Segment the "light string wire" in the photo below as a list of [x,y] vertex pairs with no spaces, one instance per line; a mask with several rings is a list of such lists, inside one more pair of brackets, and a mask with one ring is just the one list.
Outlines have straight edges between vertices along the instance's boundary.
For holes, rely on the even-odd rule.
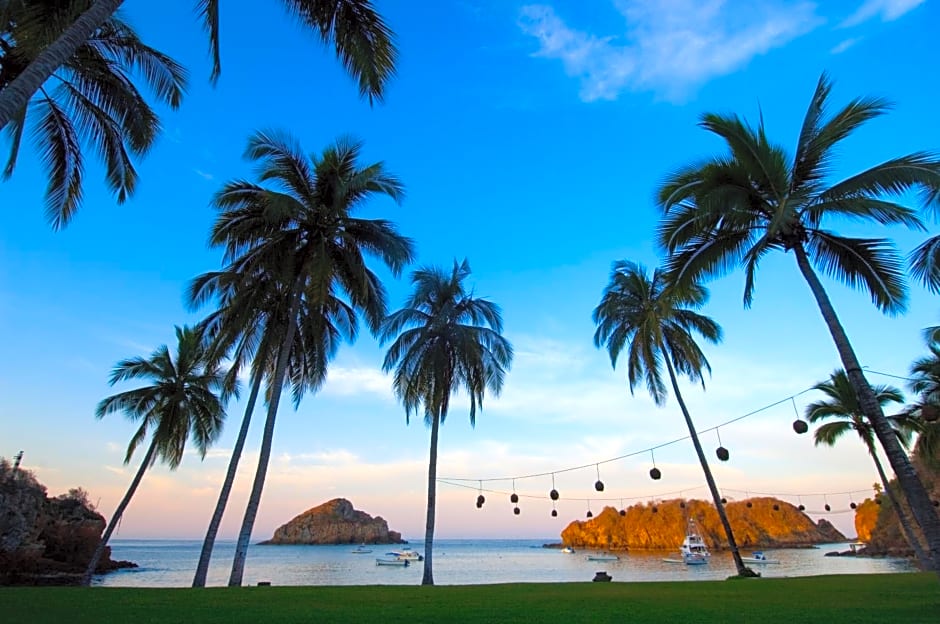
[[[514,480],[518,480],[551,476],[554,482],[554,474],[582,470],[595,466],[599,471],[599,465],[618,461],[646,453],[653,454],[654,450],[666,447],[690,439],[690,434],[649,447],[614,457],[581,465],[535,473],[505,477],[478,478],[438,477],[436,481],[449,486],[474,489],[495,494],[507,494],[499,489],[483,488],[483,482],[513,481],[513,490],[520,498],[537,499],[546,499],[550,497],[540,495],[518,494],[515,490]],[[799,415],[794,399],[815,389],[815,385],[768,404],[739,416],[705,429],[697,430],[699,434],[716,431],[723,427],[760,413],[789,401],[793,403],[798,419]],[[569,501],[589,502],[593,501],[652,500],[705,488],[703,484],[657,494],[626,497],[564,497]],[[724,492],[734,492],[774,497],[779,496],[791,497],[842,496],[871,492],[871,488],[866,488],[840,492],[798,493],[779,493],[753,492],[731,488],[723,488]],[[911,380],[910,378],[872,370],[867,367],[862,368],[869,373],[904,380]],[[465,485],[469,482],[475,482],[477,486]]]

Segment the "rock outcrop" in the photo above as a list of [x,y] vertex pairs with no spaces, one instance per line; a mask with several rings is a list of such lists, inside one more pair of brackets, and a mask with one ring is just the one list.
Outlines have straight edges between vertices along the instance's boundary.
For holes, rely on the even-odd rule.
[[389,530],[387,522],[381,517],[373,517],[363,511],[355,510],[349,500],[337,498],[305,511],[277,529],[271,539],[260,544],[349,544],[356,543],[379,544],[394,544],[405,543],[398,532]]
[[[77,583],[99,541],[106,524],[105,519],[92,508],[84,491],[78,488],[56,498],[48,498],[45,487],[28,471],[22,469],[14,471],[8,462],[0,457],[0,584],[72,584]],[[134,563],[111,561],[109,547],[99,563],[98,572],[105,572],[124,567],[136,567]]]
[[[650,549],[677,549],[685,537],[688,517],[694,519],[698,530],[710,548],[725,548],[727,543],[718,513],[711,503],[697,500],[670,500],[654,504],[639,504],[626,508],[624,515],[609,506],[591,520],[571,522],[562,532],[561,537],[566,546],[611,550]],[[725,507],[738,545],[743,548],[803,547],[833,541],[844,541],[845,537],[823,519],[818,526],[809,517],[787,502],[771,498],[755,498],[744,501],[729,502]]]

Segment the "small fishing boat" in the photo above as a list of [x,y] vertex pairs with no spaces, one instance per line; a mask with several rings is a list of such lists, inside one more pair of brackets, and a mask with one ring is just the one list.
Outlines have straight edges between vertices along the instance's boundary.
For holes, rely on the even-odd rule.
[[702,538],[698,533],[693,520],[690,517],[688,525],[686,537],[680,547],[680,552],[683,562],[688,565],[700,565],[707,564],[710,558],[710,554]]
[[774,559],[770,559],[761,551],[754,551],[750,557],[742,557],[742,561],[745,563],[760,564],[779,564],[781,561]]
[[353,554],[366,554],[374,552],[372,550],[365,547],[365,544],[361,544],[355,549],[350,552]]
[[560,552],[564,554],[574,554],[575,550],[571,547],[567,546],[562,549],[561,550]]
[[394,551],[386,553],[386,556],[392,557],[396,560],[411,561],[424,561],[424,556],[409,548],[398,551]]
[[376,558],[376,566],[388,566],[405,567],[409,565],[409,560],[405,559],[388,559]]
[[586,558],[589,561],[614,561],[619,560],[619,556],[614,555],[605,553],[605,554],[588,555]]

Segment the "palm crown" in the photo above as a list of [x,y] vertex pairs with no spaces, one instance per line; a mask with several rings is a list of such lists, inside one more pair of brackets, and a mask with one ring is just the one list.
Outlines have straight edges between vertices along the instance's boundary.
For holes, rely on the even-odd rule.
[[692,336],[693,331],[712,343],[720,342],[722,335],[721,328],[711,319],[694,311],[707,303],[708,290],[699,284],[690,284],[683,287],[670,286],[665,273],[657,268],[649,278],[646,267],[632,262],[619,261],[614,264],[609,282],[592,316],[597,326],[594,338],[596,347],[606,346],[614,367],[623,349],[627,349],[628,380],[631,393],[643,377],[649,392],[659,406],[664,404],[667,392],[662,373],[662,360],[666,357],[678,373],[704,385],[702,370],[710,371],[710,364]]
[[729,153],[679,170],[669,176],[658,191],[658,202],[665,214],[658,233],[659,243],[673,255],[669,265],[679,282],[700,275],[720,274],[741,263],[746,273],[744,300],[748,306],[753,298],[755,275],[760,261],[769,251],[806,251],[824,273],[851,286],[864,288],[878,307],[890,314],[904,310],[906,298],[903,265],[890,241],[882,238],[855,238],[840,236],[823,226],[827,220],[837,217],[924,229],[917,213],[893,200],[912,189],[921,191],[925,205],[936,201],[940,182],[940,162],[933,153],[919,152],[891,159],[834,184],[827,183],[836,147],[864,123],[885,113],[890,105],[880,98],[856,98],[832,115],[827,115],[827,102],[832,86],[825,73],[820,79],[804,120],[794,153],[791,158],[782,147],[769,142],[762,122],[755,128],[735,116],[704,114],[700,125],[725,140]]
[[383,342],[397,336],[387,352],[383,365],[385,371],[395,370],[393,385],[396,393],[404,403],[407,418],[423,404],[425,412],[425,419],[429,424],[436,418],[445,419],[451,395],[461,387],[466,389],[470,397],[470,423],[475,424],[476,409],[482,404],[487,387],[498,395],[513,355],[512,347],[502,335],[502,319],[498,306],[467,291],[463,283],[471,269],[465,259],[461,264],[455,261],[450,274],[438,268],[427,267],[414,271],[412,277],[413,291],[403,308],[393,313],[384,321],[379,336]]
[[190,437],[202,457],[221,433],[225,414],[222,401],[216,393],[222,391],[225,374],[219,366],[208,361],[206,346],[199,331],[189,327],[176,328],[178,347],[174,358],[164,344],[147,358],[139,357],[122,360],[115,366],[110,378],[111,384],[134,379],[148,380],[151,385],[118,393],[102,400],[97,407],[96,416],[101,418],[110,413],[121,411],[131,420],[140,424],[128,447],[124,463],[129,462],[135,450],[150,434],[155,447],[154,461],[161,459],[172,469],[178,467],[182,459],[186,443]]
[[[66,226],[81,203],[84,166],[83,143],[95,150],[105,166],[105,182],[121,204],[134,192],[138,177],[131,156],[144,156],[153,145],[160,130],[159,118],[133,81],[137,77],[162,102],[175,109],[181,102],[186,80],[186,71],[170,57],[144,44],[132,28],[116,15],[99,27],[35,95],[30,106],[24,107],[8,126],[11,146],[3,176],[8,178],[14,171],[25,129],[34,117],[33,138],[49,180],[46,192],[46,214],[55,229]],[[4,3],[0,9],[0,90],[15,79],[38,53],[53,41],[82,12],[91,4],[91,0],[73,0],[66,2],[40,0],[31,2],[16,1]]]

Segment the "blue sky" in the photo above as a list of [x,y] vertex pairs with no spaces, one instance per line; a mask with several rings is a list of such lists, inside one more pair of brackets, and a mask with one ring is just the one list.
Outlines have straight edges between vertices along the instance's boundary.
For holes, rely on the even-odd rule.
[[[370,108],[328,52],[275,6],[249,13],[247,1],[225,0],[222,21],[223,73],[217,87],[210,87],[206,42],[189,4],[128,1],[123,12],[149,42],[183,62],[191,72],[191,86],[180,112],[165,112],[163,138],[139,167],[141,181],[135,198],[119,207],[104,189],[97,165],[87,169],[85,203],[70,227],[54,234],[42,218],[42,179],[33,150],[23,150],[17,174],[0,191],[0,456],[26,450],[25,461],[55,493],[80,485],[110,514],[137,467],[121,465],[133,426],[117,416],[96,422],[93,407],[112,391],[106,381],[113,363],[173,340],[173,325],[199,320],[181,301],[187,280],[219,265],[219,253],[206,248],[211,194],[229,179],[252,174],[241,156],[248,135],[257,128],[286,128],[314,153],[345,133],[364,140],[366,161],[382,160],[407,186],[404,204],[376,201],[362,214],[393,219],[417,244],[421,265],[469,258],[475,292],[500,304],[517,357],[501,398],[488,397],[474,430],[458,400],[441,433],[439,475],[478,479],[557,471],[641,450],[686,435],[674,402],[659,410],[641,391],[631,398],[623,376],[592,343],[591,312],[617,258],[658,264],[652,236],[657,217],[651,196],[669,170],[722,149],[696,122],[703,112],[735,112],[755,121],[761,113],[774,140],[792,146],[813,87],[824,69],[835,79],[834,105],[858,95],[886,95],[897,107],[844,144],[833,178],[913,150],[940,150],[935,30],[940,14],[936,0],[863,0],[839,2],[627,1],[528,3],[488,0],[429,3],[383,0],[376,4],[397,34],[402,58],[384,103]],[[414,539],[422,534],[429,432],[417,421],[408,426],[380,368],[383,348],[366,336],[340,351],[324,389],[295,410],[282,405],[256,539],[305,509],[340,495]],[[706,429],[811,387],[839,365],[831,341],[791,256],[766,260],[751,310],[742,310],[740,271],[710,284],[713,298],[705,311],[725,327],[725,342],[707,350],[714,371],[706,392],[687,386],[686,397],[699,428]],[[848,439],[836,449],[814,449],[810,437],[792,434],[793,405],[785,403],[720,430],[732,461],[712,467],[730,499],[753,493],[776,493],[816,511],[831,503],[830,519],[851,533],[850,496],[861,497],[877,476],[860,444]],[[439,488],[438,536],[553,537],[570,521],[606,504],[595,496],[593,468],[557,474],[560,517],[549,517],[550,478],[518,479],[522,515],[511,514],[512,481],[492,482],[484,510],[472,507],[476,492],[443,484]],[[190,455],[175,474],[159,467],[149,473],[122,523],[120,537],[199,537],[208,519],[243,408],[235,403],[225,435],[204,462]],[[936,299],[914,284],[906,316],[882,316],[864,295],[826,281],[864,366],[901,376],[922,350],[919,331],[938,321]],[[656,452],[663,480],[650,481],[646,455],[599,466],[614,505],[671,496],[706,496],[691,444],[685,440]],[[257,417],[222,533],[232,536],[240,521],[261,434]],[[843,232],[892,236],[905,254],[926,235],[839,224]],[[408,291],[407,279],[389,279],[390,300],[397,308]],[[718,446],[712,431],[702,435],[707,449]],[[796,398],[799,410],[814,397]]]

